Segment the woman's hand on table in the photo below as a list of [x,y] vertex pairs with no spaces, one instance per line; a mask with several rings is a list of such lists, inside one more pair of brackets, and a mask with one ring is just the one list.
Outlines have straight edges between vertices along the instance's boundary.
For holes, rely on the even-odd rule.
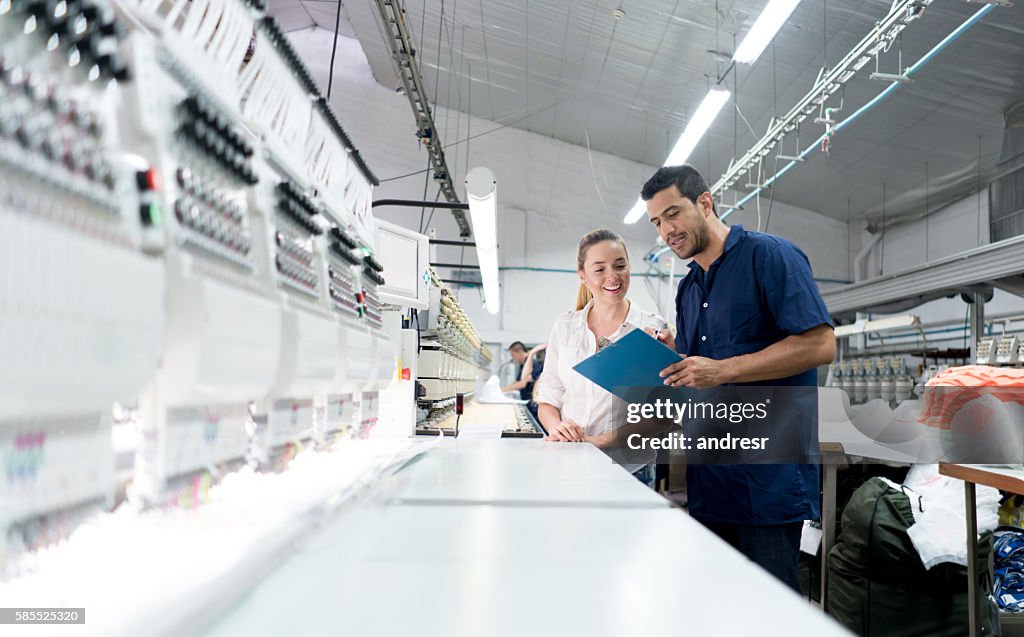
[[553,442],[583,442],[586,437],[584,430],[580,425],[570,420],[561,420],[559,424],[549,430],[548,435],[543,439]]

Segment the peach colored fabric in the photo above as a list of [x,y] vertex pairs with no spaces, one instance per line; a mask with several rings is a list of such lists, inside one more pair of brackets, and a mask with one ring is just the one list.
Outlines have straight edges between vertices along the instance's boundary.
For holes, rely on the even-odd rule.
[[1024,404],[1024,369],[1014,368],[1003,368],[980,365],[972,365],[952,368],[940,372],[927,382],[923,398],[923,407],[918,422],[930,426],[945,429],[949,429],[954,416],[965,404],[984,395],[990,395],[1004,402],[1012,402]]

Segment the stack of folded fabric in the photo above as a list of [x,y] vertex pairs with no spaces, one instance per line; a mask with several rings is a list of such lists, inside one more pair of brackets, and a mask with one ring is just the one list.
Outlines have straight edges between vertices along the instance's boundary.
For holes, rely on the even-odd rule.
[[984,396],[991,396],[1001,402],[1013,404],[1024,404],[1024,369],[1014,368],[1002,368],[983,365],[973,365],[953,368],[940,372],[927,382],[923,398],[923,406],[919,421],[923,424],[942,429],[949,429],[956,413],[966,404]]
[[994,595],[1000,608],[1006,612],[1019,613],[1024,613],[1024,530],[1014,527],[1001,527],[995,532],[994,549]]

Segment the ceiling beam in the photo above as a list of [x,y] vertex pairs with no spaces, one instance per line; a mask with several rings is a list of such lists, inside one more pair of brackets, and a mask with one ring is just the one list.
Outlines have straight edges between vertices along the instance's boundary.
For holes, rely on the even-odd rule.
[[[416,56],[416,50],[404,19],[404,11],[396,0],[375,0],[391,51],[391,59],[413,111],[418,129],[417,137],[427,147],[434,178],[448,202],[455,204],[460,203],[447,166],[442,144],[439,138]],[[452,213],[458,226],[460,237],[471,237],[471,230],[463,209],[454,208]]]

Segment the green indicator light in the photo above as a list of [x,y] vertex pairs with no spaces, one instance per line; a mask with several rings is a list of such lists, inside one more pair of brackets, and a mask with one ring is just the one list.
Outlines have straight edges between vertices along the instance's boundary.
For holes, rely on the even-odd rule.
[[163,219],[161,207],[156,203],[148,203],[140,205],[140,219],[142,224],[147,227],[160,225]]

